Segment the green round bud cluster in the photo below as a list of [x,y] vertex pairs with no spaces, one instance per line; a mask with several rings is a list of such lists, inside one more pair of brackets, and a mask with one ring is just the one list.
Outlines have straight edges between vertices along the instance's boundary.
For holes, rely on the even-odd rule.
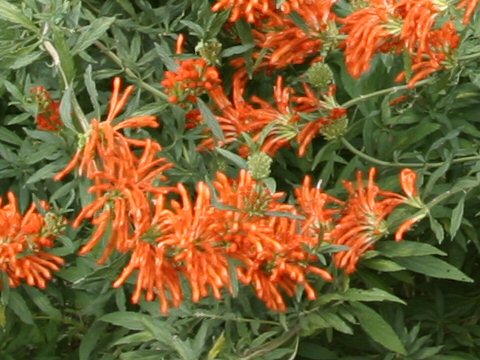
[[272,158],[265,153],[261,152],[257,152],[249,156],[247,160],[247,166],[248,170],[252,175],[255,180],[265,179],[265,178],[269,177],[271,169]]
[[310,67],[305,74],[307,81],[314,87],[320,90],[325,90],[334,82],[334,78],[333,73],[329,66],[325,63],[317,62],[310,66]]
[[220,64],[220,54],[222,50],[222,45],[217,39],[211,39],[206,41],[200,41],[197,45],[195,50],[199,53],[200,56],[204,59],[211,65],[216,65]]
[[348,118],[345,116],[342,117],[333,121],[329,124],[327,124],[321,128],[320,132],[324,137],[327,141],[329,141],[337,139],[345,135],[348,125]]

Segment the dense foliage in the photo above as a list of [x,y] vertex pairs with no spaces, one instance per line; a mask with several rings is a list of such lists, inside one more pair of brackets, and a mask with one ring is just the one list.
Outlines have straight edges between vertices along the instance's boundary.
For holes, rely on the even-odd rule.
[[478,209],[480,189],[480,21],[476,13],[478,0],[164,0],[0,0],[0,285],[0,359],[8,359],[300,359],[413,359],[451,360],[480,358],[480,318]]

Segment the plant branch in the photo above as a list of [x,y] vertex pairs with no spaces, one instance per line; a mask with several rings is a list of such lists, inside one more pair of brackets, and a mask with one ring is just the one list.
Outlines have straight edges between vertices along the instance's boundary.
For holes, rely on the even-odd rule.
[[169,97],[164,93],[145,82],[130,69],[124,66],[122,61],[114,52],[107,48],[104,44],[99,41],[95,41],[95,45],[103,52],[123,70],[127,76],[133,78],[139,87],[151,93],[155,96],[162,100],[167,101]]
[[[439,167],[445,164],[447,162],[435,162],[413,163],[407,163],[391,162],[378,159],[366,154],[360,150],[354,147],[349,141],[344,138],[341,138],[341,141],[344,146],[353,153],[363,159],[367,161],[377,165],[391,167],[414,168],[420,168]],[[480,155],[475,155],[473,156],[469,156],[456,158],[451,161],[452,164],[472,161],[476,161],[480,160]]]
[[406,85],[408,84],[396,86],[389,88],[376,91],[365,95],[361,95],[346,102],[339,106],[343,108],[348,108],[359,103],[372,98],[380,96],[398,92],[406,90],[410,90],[424,85],[433,82],[432,78],[430,78],[419,81],[412,86]]

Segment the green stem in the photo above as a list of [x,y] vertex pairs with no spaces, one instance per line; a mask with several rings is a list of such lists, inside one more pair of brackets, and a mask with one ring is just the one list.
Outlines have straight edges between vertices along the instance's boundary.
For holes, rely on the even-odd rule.
[[[419,163],[408,163],[390,162],[381,160],[368,155],[354,147],[349,141],[344,138],[341,138],[341,141],[344,146],[353,153],[363,159],[367,161],[377,165],[391,167],[414,168],[420,168],[439,167],[445,164],[447,162],[437,162],[429,163],[431,162]],[[472,161],[476,161],[480,160],[480,155],[461,157],[452,160],[451,163],[454,164]]]
[[249,323],[255,323],[269,325],[273,325],[278,326],[279,322],[264,320],[235,317],[231,317],[211,314],[199,312],[195,312],[191,314],[193,317],[209,319],[228,321],[240,322]]
[[261,356],[270,352],[280,347],[281,346],[293,337],[298,335],[300,331],[300,326],[296,325],[290,330],[286,332],[277,338],[271,341],[264,344],[260,347],[256,349],[250,349],[241,360],[251,360],[260,358]]
[[359,103],[372,98],[393,93],[402,91],[406,90],[410,90],[429,83],[433,81],[431,78],[419,81],[412,86],[406,85],[408,84],[396,86],[390,88],[384,89],[370,93],[365,95],[361,95],[346,102],[339,106],[343,108],[348,108]]
[[109,49],[102,43],[99,41],[95,41],[95,45],[103,52],[113,60],[118,66],[122,68],[122,69],[128,77],[133,78],[139,87],[151,93],[155,96],[162,100],[167,101],[169,97],[164,93],[145,82],[130,69],[124,66],[122,60],[113,52]]
[[480,58],[480,53],[476,52],[478,53],[474,53],[458,57],[457,60],[458,61],[466,61],[475,59]]

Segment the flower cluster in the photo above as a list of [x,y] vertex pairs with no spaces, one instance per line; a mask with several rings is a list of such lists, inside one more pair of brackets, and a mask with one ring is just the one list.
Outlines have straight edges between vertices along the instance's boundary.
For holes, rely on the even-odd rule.
[[[53,247],[55,239],[63,228],[64,222],[52,213],[48,213],[44,216],[38,212],[37,207],[33,203],[24,215],[19,211],[15,195],[9,191],[7,195],[8,203],[4,204],[0,198],[0,271],[6,275],[9,287],[15,287],[24,282],[31,286],[45,288],[52,277],[52,272],[59,270],[64,263],[63,259],[46,251],[46,249]],[[41,204],[46,210],[46,203]]]
[[52,100],[49,92],[42,86],[38,86],[31,89],[31,91],[38,108],[36,117],[36,121],[38,129],[46,131],[58,131],[63,128],[63,122],[61,121],[59,107],[60,109],[60,102]]
[[[459,36],[452,21],[445,21],[448,7],[440,1],[430,0],[390,0],[386,1],[368,0],[365,6],[353,12],[340,21],[343,25],[341,31],[348,35],[344,45],[347,68],[353,77],[358,77],[369,70],[372,59],[378,53],[405,53],[410,60],[412,73],[408,82],[408,86],[414,86],[418,81],[439,70],[445,68],[445,62],[459,45]],[[405,71],[397,77],[397,81],[403,81],[407,75]]]
[[[316,299],[315,278],[331,281],[332,276],[319,256],[320,248],[325,242],[345,246],[349,249],[335,255],[334,264],[350,273],[354,270],[361,255],[388,232],[383,220],[398,206],[417,196],[415,185],[415,174],[410,170],[403,170],[401,180],[406,196],[381,190],[374,182],[375,169],[370,171],[366,187],[359,172],[356,185],[345,181],[349,199],[340,200],[312,186],[308,177],[296,192],[297,204],[284,203],[285,193],[271,192],[261,179],[266,175],[241,169],[236,180],[219,171],[211,185],[200,181],[196,186],[196,195],[192,196],[184,183],[168,187],[165,173],[172,165],[160,156],[161,146],[151,139],[136,139],[125,136],[122,132],[126,127],[154,127],[158,124],[152,116],[136,117],[113,123],[123,108],[133,89],[130,85],[124,92],[120,92],[120,80],[116,77],[108,115],[105,121],[92,120],[91,127],[71,162],[55,179],[61,179],[75,168],[93,182],[89,190],[95,197],[77,216],[72,225],[78,226],[88,218],[94,227],[91,238],[80,250],[80,254],[86,254],[99,244],[102,238],[107,237],[107,243],[99,262],[104,263],[113,252],[129,253],[131,259],[113,285],[119,287],[126,283],[132,274],[137,273],[132,302],[138,304],[143,294],[148,301],[158,298],[164,313],[172,306],[179,306],[186,296],[183,280],[189,284],[191,301],[196,302],[211,295],[218,299],[223,298],[225,292],[232,292],[232,270],[240,283],[253,288],[256,294],[271,310],[286,311],[285,295],[292,297],[298,289],[303,289],[308,299]],[[282,88],[281,79],[277,85],[278,110],[260,100],[256,100],[267,114],[272,111],[275,117],[289,115],[289,94]],[[307,98],[293,97],[297,108],[307,111],[312,106],[316,108],[318,102],[313,95]],[[253,158],[271,160],[265,155],[250,158],[249,163],[256,163]]]

